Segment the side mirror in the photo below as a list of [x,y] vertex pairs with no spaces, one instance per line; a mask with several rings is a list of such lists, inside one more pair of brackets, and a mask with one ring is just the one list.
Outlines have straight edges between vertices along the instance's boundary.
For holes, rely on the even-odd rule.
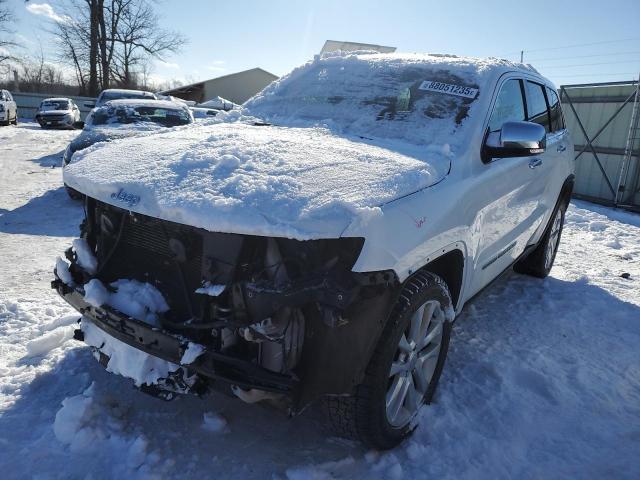
[[95,106],[95,102],[84,102],[84,106],[88,108],[94,108]]
[[508,122],[504,123],[500,131],[490,132],[487,136],[482,151],[482,155],[483,161],[487,162],[494,158],[524,157],[537,155],[543,153],[546,147],[546,133],[544,127],[536,123],[520,121],[522,122]]
[[83,129],[85,125],[85,122],[81,121],[77,121],[72,124],[73,128],[78,129]]

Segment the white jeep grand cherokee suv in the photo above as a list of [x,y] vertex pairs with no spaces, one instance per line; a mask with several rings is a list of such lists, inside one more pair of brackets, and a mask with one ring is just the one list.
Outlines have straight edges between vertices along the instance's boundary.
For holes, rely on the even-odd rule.
[[573,183],[573,151],[554,86],[530,67],[494,59],[484,60],[437,55],[359,53],[318,57],[275,82],[235,112],[219,114],[213,121],[111,143],[78,152],[64,173],[65,183],[86,195],[86,214],[80,237],[57,263],[53,287],[83,315],[76,337],[85,341],[108,370],[130,377],[143,389],[168,399],[178,392],[202,392],[211,387],[226,389],[247,402],[278,398],[295,414],[317,398],[323,400],[330,421],[341,434],[358,438],[374,448],[391,448],[414,430],[420,408],[432,400],[446,358],[452,321],[469,299],[509,267],[545,278],[553,264]]

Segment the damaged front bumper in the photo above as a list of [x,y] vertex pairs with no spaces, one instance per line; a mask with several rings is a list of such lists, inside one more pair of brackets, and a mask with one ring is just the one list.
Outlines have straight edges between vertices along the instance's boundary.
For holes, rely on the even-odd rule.
[[[84,291],[79,287],[72,287],[63,282],[56,273],[56,277],[51,284],[58,294],[88,320],[109,335],[122,342],[146,353],[181,366],[181,360],[190,342],[185,338],[157,328],[128,316],[108,306],[95,307],[84,301]],[[294,376],[270,371],[251,362],[226,355],[205,348],[195,361],[182,367],[205,378],[219,381],[246,389],[257,389],[281,394],[294,395],[299,382]]]

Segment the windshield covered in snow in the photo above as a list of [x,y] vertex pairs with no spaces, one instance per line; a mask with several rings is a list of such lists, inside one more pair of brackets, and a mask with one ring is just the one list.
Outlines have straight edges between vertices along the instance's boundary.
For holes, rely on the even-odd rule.
[[94,126],[122,124],[134,124],[147,122],[169,127],[177,126],[192,123],[192,117],[186,109],[179,108],[173,109],[154,106],[138,105],[140,106],[106,105],[96,109],[92,114],[90,123]]
[[68,110],[71,108],[67,100],[48,100],[42,102],[40,108],[41,111]]
[[462,124],[469,113],[470,107],[479,94],[479,86],[476,78],[477,68],[463,63],[455,68],[443,61],[408,61],[403,58],[383,58],[381,62],[375,55],[320,58],[303,66],[268,87],[245,105],[250,114],[276,125],[303,126],[321,125],[344,134],[372,137],[403,139],[415,144],[432,143],[442,134],[449,136]]

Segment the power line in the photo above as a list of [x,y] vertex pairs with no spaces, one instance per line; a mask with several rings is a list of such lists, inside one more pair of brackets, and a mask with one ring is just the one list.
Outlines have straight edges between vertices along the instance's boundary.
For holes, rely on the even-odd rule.
[[[630,41],[640,40],[640,37],[636,37],[632,38],[628,38],[624,39],[603,41],[595,42],[580,44],[575,44],[559,46],[542,48],[536,49],[524,49],[525,54],[526,53],[545,51],[574,48],[599,45],[606,44],[617,43],[621,42]],[[515,51],[502,54],[499,56],[507,56],[520,54],[520,51]]]
[[583,74],[571,74],[553,75],[554,78],[559,77],[575,77],[598,76],[612,76],[633,75],[635,76],[639,73],[635,72],[627,72],[623,73],[605,73]]
[[543,61],[562,60],[580,58],[603,57],[615,56],[620,55],[627,55],[640,54],[640,51],[634,51],[632,52],[619,52],[600,54],[578,55],[569,56],[565,57],[552,57],[540,58],[526,59],[529,61]]
[[564,68],[582,67],[587,66],[607,65],[616,64],[623,64],[636,63],[640,66],[640,61],[636,60],[631,60],[629,61],[621,61],[607,62],[589,63],[583,64],[561,65],[551,65],[553,66],[536,65],[536,67],[545,69]]

